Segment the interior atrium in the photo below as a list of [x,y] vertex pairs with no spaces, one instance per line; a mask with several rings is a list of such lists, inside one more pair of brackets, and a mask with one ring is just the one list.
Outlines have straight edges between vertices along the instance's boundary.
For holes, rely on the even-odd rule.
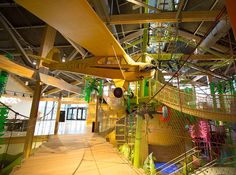
[[151,175],[236,175],[236,0],[42,0],[38,1],[28,0],[0,0],[0,7],[0,175]]

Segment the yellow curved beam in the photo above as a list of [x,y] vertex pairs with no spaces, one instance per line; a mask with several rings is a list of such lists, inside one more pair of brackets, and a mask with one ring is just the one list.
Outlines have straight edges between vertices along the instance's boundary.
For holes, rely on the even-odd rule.
[[96,56],[112,56],[116,55],[121,56],[126,56],[126,53],[101,20],[86,0],[49,0],[51,1],[45,0],[36,1],[26,0],[16,0],[17,3],[41,19],[67,37],[76,43],[85,48],[89,51]]

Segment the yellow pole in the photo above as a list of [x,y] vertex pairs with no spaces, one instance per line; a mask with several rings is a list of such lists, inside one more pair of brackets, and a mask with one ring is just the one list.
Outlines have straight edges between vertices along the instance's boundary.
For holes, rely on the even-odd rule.
[[58,104],[56,118],[54,131],[54,135],[57,135],[58,134],[59,122],[60,116],[61,102],[61,94],[58,101]]
[[152,92],[151,79],[149,79],[149,90],[148,95],[149,93],[149,98],[153,97],[152,96]]
[[24,148],[24,157],[25,159],[29,158],[29,157],[31,153],[32,146],[34,134],[36,122],[37,122],[38,110],[39,105],[41,96],[42,85],[40,81],[38,81],[40,80],[36,81],[36,84],[33,97],[31,110],[30,114],[30,118],[28,124],[27,130],[25,143]]
[[98,121],[98,117],[99,103],[99,95],[97,95],[96,102],[96,109],[95,122],[95,126],[94,130],[97,134],[99,131],[99,126]]
[[134,153],[134,167],[139,168],[140,168],[141,162],[141,148],[142,132],[142,128],[143,120],[142,116],[137,115],[136,133],[135,138]]
[[139,104],[139,96],[138,85],[138,81],[136,81],[136,90],[135,88],[136,92],[136,104]]

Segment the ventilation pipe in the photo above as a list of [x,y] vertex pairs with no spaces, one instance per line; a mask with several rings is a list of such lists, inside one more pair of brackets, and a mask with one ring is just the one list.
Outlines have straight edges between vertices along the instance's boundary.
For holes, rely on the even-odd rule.
[[204,49],[205,48],[208,49],[212,47],[214,45],[215,45],[218,40],[223,37],[227,34],[231,27],[229,20],[225,19],[222,19],[209,34],[201,43],[199,46],[199,48],[202,48],[203,48],[203,49],[201,49],[201,54],[204,54],[206,51]]

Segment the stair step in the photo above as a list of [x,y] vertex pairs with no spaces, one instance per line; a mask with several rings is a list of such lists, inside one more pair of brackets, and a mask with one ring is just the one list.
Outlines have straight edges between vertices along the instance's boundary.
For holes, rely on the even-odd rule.
[[118,142],[126,142],[126,140],[115,140]]

